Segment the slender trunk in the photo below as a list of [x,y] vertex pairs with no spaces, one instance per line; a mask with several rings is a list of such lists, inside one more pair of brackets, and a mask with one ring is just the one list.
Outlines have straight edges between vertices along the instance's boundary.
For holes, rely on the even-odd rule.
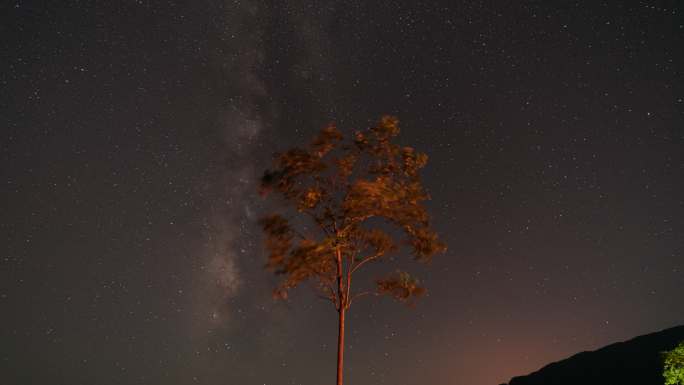
[[337,263],[337,278],[339,306],[338,309],[339,316],[338,323],[338,343],[337,366],[337,385],[343,385],[343,367],[344,345],[344,338],[345,314],[347,306],[347,300],[346,289],[343,280],[343,268],[341,251],[338,246],[336,251]]
[[337,368],[337,385],[343,385],[343,365],[344,345],[345,323],[345,314],[346,310],[344,306],[339,309],[339,318],[338,341]]

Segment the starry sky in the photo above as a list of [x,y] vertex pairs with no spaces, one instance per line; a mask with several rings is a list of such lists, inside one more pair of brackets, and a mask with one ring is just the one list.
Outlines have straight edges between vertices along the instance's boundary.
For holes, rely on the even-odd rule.
[[263,270],[265,255],[257,219],[271,208],[257,193],[257,180],[276,151],[307,142],[316,131],[333,120],[346,132],[373,124],[381,114],[395,114],[401,121],[400,142],[427,153],[431,160],[423,173],[433,224],[450,249],[427,266],[416,265],[413,270],[430,292],[411,309],[386,299],[359,301],[348,313],[346,379],[349,384],[495,385],[574,353],[684,323],[684,9],[680,2],[564,1],[225,1],[221,0],[107,2],[6,1],[0,7],[0,195],[0,381],[5,384],[184,384],[299,385],[333,383],[335,373],[336,311],[304,289],[294,292],[288,302],[275,302],[270,295],[276,279]]

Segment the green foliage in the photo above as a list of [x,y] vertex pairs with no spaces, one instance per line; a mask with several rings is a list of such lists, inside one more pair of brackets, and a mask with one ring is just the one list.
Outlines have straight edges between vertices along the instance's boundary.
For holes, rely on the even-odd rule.
[[663,375],[665,379],[665,385],[684,385],[684,341],[671,351],[664,353],[664,368]]
[[[262,218],[261,223],[266,236],[268,255],[267,268],[284,277],[273,295],[286,299],[288,291],[305,281],[313,283],[319,294],[333,302],[338,310],[348,308],[354,298],[367,294],[387,295],[406,302],[426,291],[408,273],[400,272],[375,281],[377,287],[373,291],[351,292],[352,275],[363,265],[381,260],[404,245],[408,247],[417,261],[428,262],[433,255],[446,249],[430,226],[428,215],[422,203],[429,198],[420,181],[419,172],[427,163],[427,156],[409,147],[402,147],[392,142],[399,133],[398,119],[385,115],[377,125],[346,138],[333,124],[324,128],[308,147],[291,149],[275,156],[273,169],[264,173],[261,185],[262,194],[276,193],[290,207],[313,222],[315,231],[309,226],[303,226],[297,231],[290,220],[278,213]],[[403,239],[398,239],[391,227],[396,229]]]

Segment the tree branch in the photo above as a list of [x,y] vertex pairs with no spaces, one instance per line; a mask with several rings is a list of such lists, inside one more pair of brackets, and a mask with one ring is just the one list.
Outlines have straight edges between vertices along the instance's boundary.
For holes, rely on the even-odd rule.
[[315,214],[308,210],[302,210],[302,212],[310,216],[312,219],[325,234],[326,236],[330,236],[331,234],[330,232],[322,221],[322,219],[315,215]]
[[322,295],[318,294],[320,295],[317,295],[317,298],[328,301],[332,302],[335,307],[337,308],[337,304],[335,300],[329,297]]
[[333,303],[336,309],[340,308],[339,307],[337,300],[337,296],[335,295],[335,291],[331,283],[327,282],[325,287],[324,285],[324,289],[327,289],[329,298]]
[[346,308],[349,308],[351,304],[350,292],[351,284],[351,280],[353,261],[353,256],[350,254],[348,257],[348,263],[346,275],[346,282],[347,280],[346,288],[346,292],[345,297],[347,298],[346,303]]
[[303,240],[307,239],[302,233],[297,230],[293,228],[291,228],[291,231],[301,239]]
[[350,306],[352,302],[358,298],[368,295],[373,295],[378,296],[379,294],[379,293],[372,291],[365,291],[356,294],[350,298]]
[[339,245],[336,245],[336,251],[337,273],[337,288],[338,288],[337,292],[339,299],[339,303],[338,310],[340,311],[344,308],[346,308],[347,303],[348,299],[343,291],[343,286],[344,284],[342,280],[343,276],[343,271],[341,249],[340,251]]
[[363,265],[366,263],[376,259],[385,254],[383,253],[377,253],[375,254],[370,256],[363,259],[353,267],[350,273],[351,275]]
[[[330,283],[323,281],[319,279],[318,283],[320,284],[315,288],[312,281],[308,281],[309,285],[316,291],[320,291],[317,295],[318,298],[327,300],[333,303],[336,309],[338,308],[337,299],[334,291]],[[324,294],[320,294],[321,291]]]

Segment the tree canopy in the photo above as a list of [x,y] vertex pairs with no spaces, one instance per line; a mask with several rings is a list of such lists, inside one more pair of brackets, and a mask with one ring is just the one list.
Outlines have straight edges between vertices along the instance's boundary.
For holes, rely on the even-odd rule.
[[[403,147],[391,142],[399,133],[398,119],[385,115],[376,126],[356,132],[348,141],[334,125],[324,127],[307,148],[293,148],[276,156],[273,169],[264,173],[261,185],[262,194],[277,192],[300,213],[312,220],[319,232],[303,232],[294,228],[291,220],[280,214],[273,214],[263,218],[261,223],[265,232],[268,255],[267,267],[283,277],[274,295],[285,299],[289,290],[306,280],[313,280],[321,294],[332,301],[336,307],[349,307],[356,296],[370,293],[351,293],[351,276],[364,265],[381,259],[401,246],[386,227],[368,224],[375,217],[403,232],[403,244],[408,246],[416,260],[426,262],[435,254],[446,249],[430,226],[428,215],[422,203],[429,198],[420,181],[419,172],[427,163],[427,156],[409,147]],[[386,294],[405,302],[424,293],[424,288],[406,272],[395,272],[376,280],[375,294]],[[344,270],[340,272],[346,276],[342,293],[338,292],[335,283],[339,273],[336,255],[341,254]]]

